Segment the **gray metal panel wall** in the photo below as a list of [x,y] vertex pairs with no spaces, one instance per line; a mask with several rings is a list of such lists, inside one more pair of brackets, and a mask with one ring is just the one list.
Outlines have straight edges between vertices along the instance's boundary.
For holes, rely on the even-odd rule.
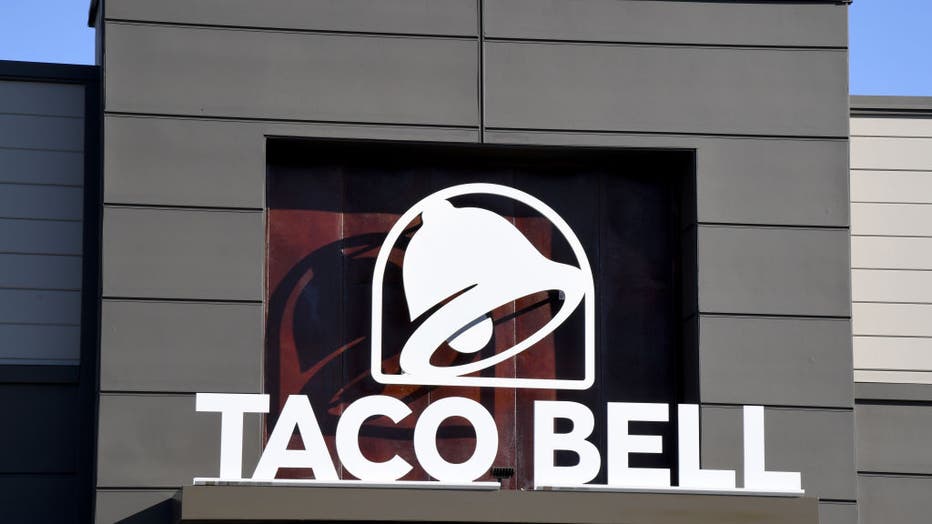
[[931,508],[928,495],[932,485],[932,454],[929,449],[929,436],[932,431],[932,390],[927,383],[889,383],[867,382],[856,384],[857,405],[856,412],[857,457],[859,499],[862,503],[861,522],[865,524],[924,522]]
[[932,288],[930,251],[932,232],[927,226],[932,195],[932,98],[853,97],[851,126],[852,292],[854,319],[854,373],[856,394],[857,462],[859,474],[859,498],[862,502],[861,522],[865,524],[927,522],[930,505],[928,496],[932,480],[932,456],[929,452],[928,437],[932,431],[932,322]]
[[78,330],[80,322],[81,255],[83,203],[84,127],[84,86],[26,81],[0,80],[0,276],[0,330],[16,334],[0,346],[0,364],[31,364],[72,365],[78,363],[80,350],[79,339],[70,337],[49,339],[41,325],[54,325],[53,329],[65,326]]
[[852,298],[854,305],[854,360],[856,381],[890,383],[932,383],[932,333],[928,332],[930,308],[932,304],[932,261],[929,256],[932,245],[932,230],[928,226],[932,219],[932,133],[932,98],[925,99],[925,110],[906,116],[856,114],[852,119],[851,177],[852,241]]
[[95,357],[82,324],[96,313],[83,307],[97,294],[95,285],[87,296],[81,296],[87,277],[84,264],[96,264],[92,249],[88,261],[84,260],[85,235],[85,203],[94,191],[85,194],[87,167],[96,160],[96,134],[87,132],[96,120],[87,101],[97,92],[92,79],[97,76],[95,68],[0,61],[0,406],[6,417],[0,441],[0,520],[11,522],[81,522],[91,515],[93,409]]
[[[106,250],[101,427],[120,428],[121,439],[137,442],[133,448],[100,446],[98,515],[129,515],[133,506],[146,510],[201,473],[145,435],[153,429],[136,412],[152,408],[161,420],[210,425],[209,414],[193,414],[190,392],[215,388],[260,391],[262,348],[256,341],[263,303],[261,212],[264,208],[265,136],[288,136],[684,149],[697,150],[698,296],[699,362],[702,400],[730,414],[740,404],[764,404],[782,428],[773,441],[795,434],[804,436],[773,447],[781,463],[803,469],[809,495],[823,498],[822,515],[834,523],[856,519],[851,393],[848,284],[842,273],[848,261],[846,7],[832,2],[817,3],[558,0],[523,2],[446,0],[429,4],[412,0],[334,2],[278,0],[256,9],[248,2],[176,1],[110,0],[105,11],[107,74],[105,173],[106,228]],[[834,441],[844,442],[810,468],[811,446]],[[216,460],[218,440],[197,439],[196,455]],[[140,475],[123,465],[160,461],[155,475]],[[227,339],[235,340],[229,365],[216,365]],[[224,263],[227,253],[234,253],[234,267],[210,275],[210,266]],[[223,336],[197,332],[198,324],[228,327]],[[161,348],[164,362],[153,366],[150,353]],[[205,214],[218,219],[209,228],[200,220]],[[747,375],[728,386],[738,367]],[[234,228],[245,215],[251,225]]]

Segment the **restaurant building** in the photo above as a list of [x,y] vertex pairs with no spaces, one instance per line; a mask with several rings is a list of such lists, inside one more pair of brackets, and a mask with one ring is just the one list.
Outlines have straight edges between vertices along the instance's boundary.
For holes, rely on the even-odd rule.
[[5,522],[375,522],[922,523],[931,509],[932,358],[932,228],[932,104],[927,99],[848,97],[847,3],[835,1],[737,2],[651,0],[278,0],[104,0],[91,2],[90,22],[97,30],[97,67],[0,62],[0,391],[12,415],[0,451]]

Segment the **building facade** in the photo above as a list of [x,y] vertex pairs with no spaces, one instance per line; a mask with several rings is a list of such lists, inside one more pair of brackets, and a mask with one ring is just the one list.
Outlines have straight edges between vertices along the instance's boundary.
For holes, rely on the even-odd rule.
[[[84,349],[39,370],[60,369],[75,375],[53,425],[13,432],[8,450],[59,441],[74,416],[92,426],[62,455],[76,462],[65,485],[57,462],[34,492],[44,494],[13,521],[63,521],[62,510],[81,522],[447,521],[447,522],[922,522],[925,424],[922,172],[930,139],[921,100],[852,101],[847,97],[847,4],[835,1],[721,2],[671,0],[111,1],[92,2],[100,68],[87,68],[85,114],[90,125],[79,145],[25,145],[10,114],[26,111],[0,108],[8,130],[0,151],[59,149],[85,155],[83,208],[51,205],[56,213],[82,213],[84,262],[79,323]],[[474,354],[493,359],[537,335],[567,304],[581,308],[530,350],[439,384],[434,355],[418,369],[391,341],[419,334],[454,301],[430,300],[416,315],[411,283],[430,275],[427,295],[447,281],[461,279],[457,292],[519,290],[464,320],[489,321],[491,341]],[[411,448],[430,405],[461,397],[488,409],[498,436],[489,464],[512,473],[494,485],[488,467],[464,484],[437,489],[444,472]],[[578,485],[560,485],[585,460],[551,452],[550,463],[533,455],[543,406],[586,406],[596,469]],[[337,431],[356,403],[371,396],[400,398],[414,417],[359,423],[359,454],[376,463],[403,458],[413,469],[396,479],[361,487],[343,481],[367,477],[340,446]],[[623,486],[612,413],[636,403],[667,406],[667,422],[631,422],[630,432],[663,437],[656,450],[632,453],[631,468],[668,470],[670,483]],[[525,240],[469,242],[455,216],[422,209],[408,222],[422,199],[444,194],[453,207],[492,211]],[[432,441],[443,464],[467,464],[479,450],[478,423],[441,426]],[[306,431],[320,433],[323,452],[303,467],[265,475],[264,463],[281,425],[291,450],[311,449]],[[243,420],[241,454],[220,447],[233,434],[204,393],[242,394],[259,403]],[[592,291],[570,283],[523,289],[518,283],[539,272],[513,267],[526,240],[534,267],[589,274]],[[798,474],[803,493],[754,483],[749,422],[761,405],[761,471]],[[735,473],[734,481],[690,484],[689,408],[698,405],[696,467]],[[459,234],[438,236],[434,262],[407,271],[433,220]],[[298,429],[302,443],[281,420],[289,420],[292,396],[310,398],[315,427]],[[32,371],[5,360],[11,400],[39,387],[20,379]],[[5,202],[24,201],[21,185],[39,183],[2,176]],[[464,354],[473,322],[438,341]],[[19,75],[3,80],[34,98],[52,100]],[[3,324],[32,324],[9,297]],[[594,364],[572,362],[560,349],[590,348]],[[74,510],[41,503],[67,490]],[[486,183],[479,193],[448,193],[462,184]],[[526,378],[550,380],[548,388],[507,381]],[[489,200],[489,185],[519,203]],[[410,319],[416,326],[398,336],[387,333]],[[457,382],[461,378],[491,378],[505,382]],[[542,463],[559,474],[543,482]],[[450,352],[454,364],[479,362]],[[29,198],[62,198],[40,189]],[[10,494],[26,489],[12,475]]]
[[852,277],[854,370],[856,402],[856,426],[861,522],[921,522],[928,511],[929,470],[927,456],[930,416],[929,407],[928,328],[930,324],[927,273],[927,232],[923,230],[929,199],[926,178],[932,168],[930,129],[932,122],[932,100],[926,98],[852,97],[851,145]]

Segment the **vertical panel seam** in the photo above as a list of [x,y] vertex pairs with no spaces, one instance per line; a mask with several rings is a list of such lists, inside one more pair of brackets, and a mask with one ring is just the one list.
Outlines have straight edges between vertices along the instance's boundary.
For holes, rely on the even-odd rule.
[[485,80],[484,76],[485,62],[484,31],[484,0],[477,0],[478,48],[478,99],[479,121],[479,143],[485,143]]

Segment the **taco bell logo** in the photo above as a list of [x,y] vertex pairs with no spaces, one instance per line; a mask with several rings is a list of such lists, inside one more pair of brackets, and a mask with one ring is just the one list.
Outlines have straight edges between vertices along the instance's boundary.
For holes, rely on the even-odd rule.
[[[558,389],[587,389],[593,384],[595,373],[595,305],[593,276],[584,249],[573,231],[555,211],[535,197],[511,187],[491,184],[465,184],[444,189],[421,200],[402,215],[389,232],[377,257],[373,276],[372,321],[372,377],[382,384],[400,384]],[[529,349],[559,327],[580,307],[584,314],[584,337],[581,341],[584,376],[580,379],[561,379],[486,377],[466,376],[496,365]],[[431,355],[444,342],[461,354],[472,354],[486,346],[493,334],[492,309],[540,291],[558,291],[562,301],[559,311],[540,329],[511,347],[485,359],[452,366],[437,366],[430,363]],[[385,272],[391,252],[408,225],[420,215],[422,225],[413,235],[405,251],[402,279],[411,322],[434,309],[404,344],[400,356],[401,374],[383,373],[383,293]],[[475,207],[455,207],[448,199],[467,195],[495,195],[508,198],[528,206],[546,218],[567,241],[576,259],[576,266],[552,261],[541,254],[511,222],[489,210]]]

